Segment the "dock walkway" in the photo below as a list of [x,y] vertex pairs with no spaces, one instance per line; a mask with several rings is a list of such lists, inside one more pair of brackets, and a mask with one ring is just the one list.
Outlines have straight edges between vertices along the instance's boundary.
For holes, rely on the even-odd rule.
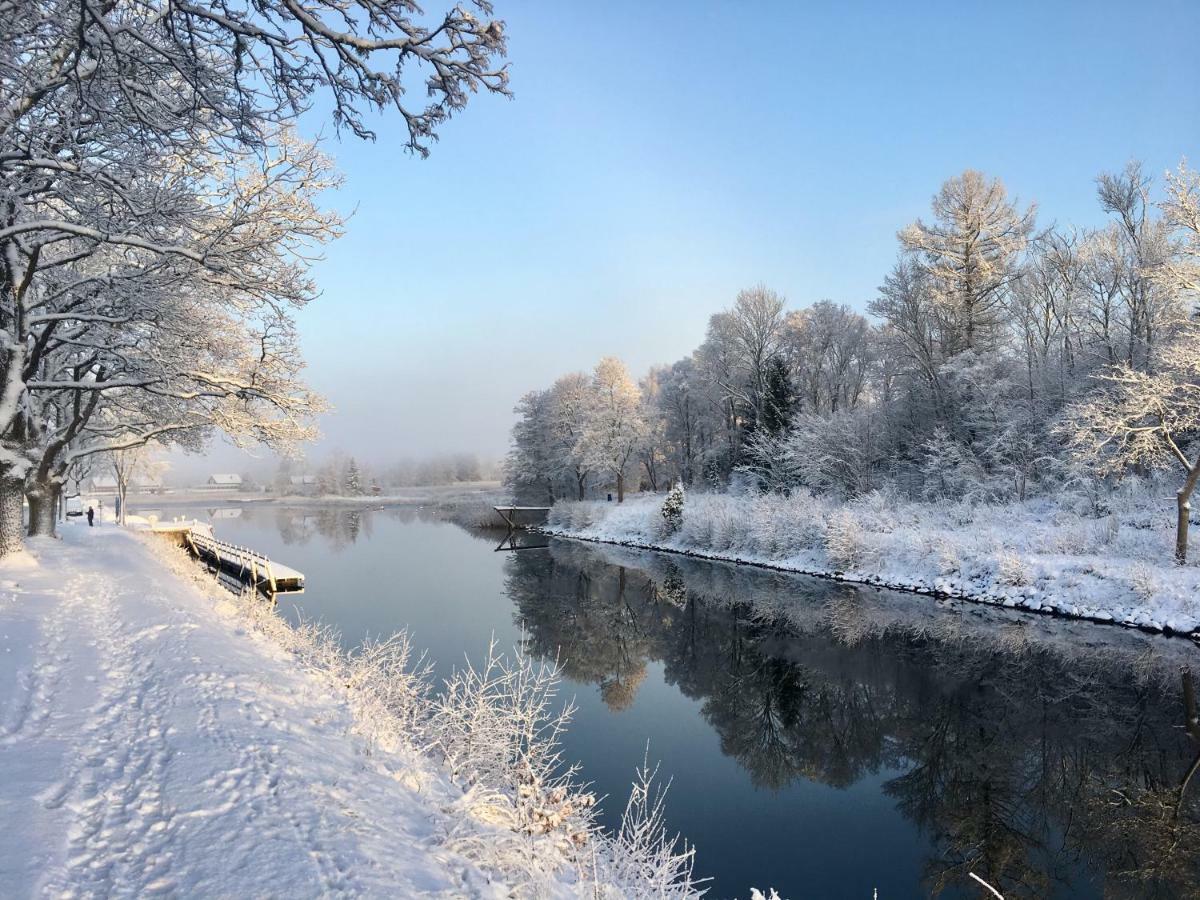
[[216,539],[210,526],[200,523],[174,523],[154,526],[153,532],[175,539],[194,556],[226,575],[270,597],[283,593],[298,593],[304,590],[304,575],[298,571],[279,563],[252,549]]

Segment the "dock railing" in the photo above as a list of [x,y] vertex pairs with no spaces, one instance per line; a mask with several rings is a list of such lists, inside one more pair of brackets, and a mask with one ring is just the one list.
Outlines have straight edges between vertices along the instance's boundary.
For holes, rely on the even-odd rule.
[[189,528],[184,535],[185,545],[196,557],[206,561],[271,596],[278,593],[295,592],[303,589],[303,576],[285,567],[276,566],[268,557],[249,548],[222,541]]

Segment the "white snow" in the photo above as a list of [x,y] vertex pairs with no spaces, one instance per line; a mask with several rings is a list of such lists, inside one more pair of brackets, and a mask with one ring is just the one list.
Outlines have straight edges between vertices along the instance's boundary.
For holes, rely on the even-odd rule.
[[688,493],[679,529],[671,532],[662,515],[663,495],[638,496],[620,504],[598,502],[558,503],[550,513],[545,531],[558,535],[688,553],[708,558],[739,561],[870,584],[952,596],[964,599],[1157,630],[1192,633],[1200,629],[1200,566],[1173,564],[1173,521],[1158,498],[1147,493],[1114,499],[1120,514],[1090,515],[1045,498],[1013,504],[919,503],[875,492],[845,505],[800,493],[793,496]]
[[[623,896],[639,894],[656,878],[656,896],[694,896],[694,889],[660,890],[691,858],[662,859],[663,845],[648,840],[643,855],[623,852],[622,838],[589,831],[574,845],[548,825],[542,834],[513,832],[511,810],[520,804],[483,779],[453,781],[437,756],[378,724],[416,682],[373,686],[373,723],[363,723],[364,693],[352,694],[352,684],[368,667],[314,662],[333,645],[314,643],[310,659],[300,652],[305,636],[288,627],[260,600],[233,597],[187,573],[191,564],[156,538],[111,527],[68,525],[62,541],[35,539],[27,552],[0,562],[0,830],[0,883],[4,896],[445,896]],[[559,813],[574,796],[558,789]]]

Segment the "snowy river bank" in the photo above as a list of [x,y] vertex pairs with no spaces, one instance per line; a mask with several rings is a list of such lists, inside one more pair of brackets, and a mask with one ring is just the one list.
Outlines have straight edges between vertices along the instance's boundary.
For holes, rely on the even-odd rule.
[[670,531],[662,515],[663,496],[636,497],[619,504],[588,502],[556,504],[544,529],[547,534],[794,572],[840,581],[1171,634],[1200,637],[1200,566],[1175,566],[1170,553],[1169,520],[1133,503],[1124,515],[1085,517],[1045,500],[1004,506],[939,505],[901,502],[874,494],[843,507],[811,497],[749,496],[693,494],[687,496],[679,528]]
[[500,663],[489,680],[466,675],[457,683],[460,701],[477,701],[472,715],[433,700],[404,642],[373,645],[350,657],[319,627],[292,628],[260,600],[235,598],[204,577],[178,552],[123,529],[69,524],[61,541],[34,539],[28,552],[0,563],[0,820],[0,882],[5,896],[446,896],[624,896],[653,890],[684,897],[690,889],[669,885],[689,864],[660,846],[652,818],[633,816],[629,835],[602,835],[588,818],[589,796],[548,774],[534,753],[509,753],[518,728],[527,739],[555,691],[538,666]]

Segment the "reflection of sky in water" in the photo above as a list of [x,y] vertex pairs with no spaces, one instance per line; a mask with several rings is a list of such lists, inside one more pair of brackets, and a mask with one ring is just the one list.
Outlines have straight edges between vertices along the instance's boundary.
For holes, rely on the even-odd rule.
[[[1192,758],[1181,729],[1176,686],[1138,687],[1129,682],[1130,660],[1164,644],[1117,634],[1112,666],[1086,672],[1052,654],[997,655],[962,639],[952,644],[870,636],[872,617],[908,607],[940,627],[972,619],[971,629],[997,628],[1008,640],[1048,626],[982,612],[937,610],[924,598],[888,597],[825,582],[560,542],[547,551],[494,552],[499,535],[476,535],[409,510],[361,511],[251,507],[187,512],[212,521],[220,538],[251,547],[306,573],[307,592],[279,604],[336,625],[350,644],[407,625],[443,674],[468,654],[478,659],[492,634],[504,648],[522,641],[537,655],[561,655],[568,678],[563,689],[580,707],[564,748],[602,795],[609,822],[617,820],[633,770],[647,751],[671,780],[668,821],[698,847],[698,872],[716,876],[712,896],[748,895],[748,886],[775,887],[792,897],[895,897],[928,896],[940,872],[956,867],[945,896],[977,896],[962,884],[969,868],[1009,885],[1010,895],[1099,896],[1108,853],[1128,855],[1095,791],[1080,787],[1139,773],[1132,788],[1175,785]],[[763,625],[723,602],[731,597],[803,611],[810,625],[835,608],[840,641],[800,620],[789,634]],[[1098,633],[1064,626],[1057,631],[1083,644]],[[1138,839],[1152,845],[1156,827],[1137,826]],[[1169,882],[1161,896],[1178,895],[1180,884]]]

